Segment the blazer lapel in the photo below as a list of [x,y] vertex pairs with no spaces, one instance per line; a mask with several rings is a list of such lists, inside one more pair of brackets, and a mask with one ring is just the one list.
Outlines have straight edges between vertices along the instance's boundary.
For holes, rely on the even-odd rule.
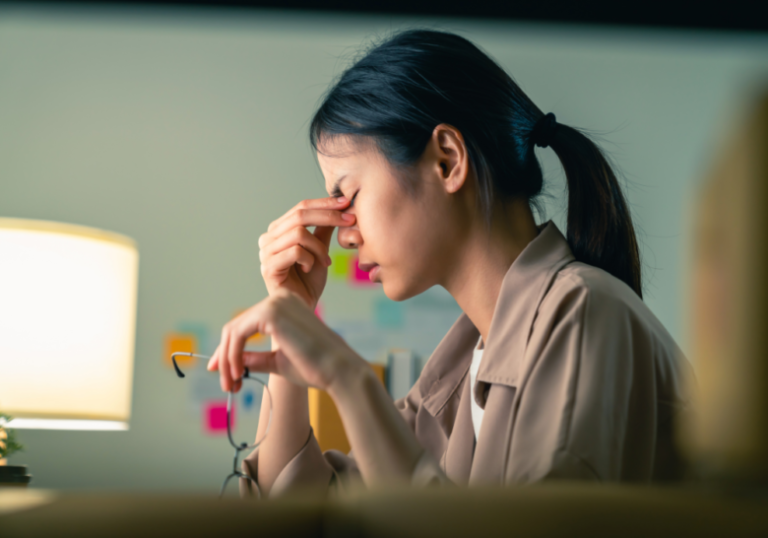
[[505,276],[496,305],[477,378],[477,385],[474,389],[478,401],[485,411],[469,480],[470,484],[479,483],[502,484],[507,467],[515,416],[516,403],[515,399],[522,380],[522,366],[533,325],[539,306],[559,271],[575,259],[565,239],[555,225],[550,222],[542,227],[538,237],[531,242],[514,262]]
[[457,415],[444,457],[444,470],[449,479],[456,484],[466,485],[469,480],[475,444],[474,428],[471,413],[471,400],[469,376],[467,373],[464,380]]
[[506,450],[513,424],[514,418],[513,408],[516,391],[514,387],[494,384],[490,387],[485,405],[485,410],[478,440],[475,449],[469,479],[469,485],[482,484],[495,484],[499,485],[503,483],[503,463],[506,458]]

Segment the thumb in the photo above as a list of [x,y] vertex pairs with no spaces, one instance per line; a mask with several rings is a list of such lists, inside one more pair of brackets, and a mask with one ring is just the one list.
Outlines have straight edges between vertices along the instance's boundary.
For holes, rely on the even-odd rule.
[[313,233],[327,248],[328,246],[329,248],[333,233],[335,227],[331,226],[317,226]]
[[248,367],[251,371],[263,373],[277,373],[276,362],[276,356],[279,351],[244,351],[242,354],[243,362],[244,366]]

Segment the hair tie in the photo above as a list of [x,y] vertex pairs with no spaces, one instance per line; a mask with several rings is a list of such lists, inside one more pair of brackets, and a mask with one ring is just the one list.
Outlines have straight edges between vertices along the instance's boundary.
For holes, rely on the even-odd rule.
[[537,147],[545,148],[549,146],[555,133],[557,125],[556,116],[552,113],[548,113],[540,118],[535,125],[531,132],[531,140]]

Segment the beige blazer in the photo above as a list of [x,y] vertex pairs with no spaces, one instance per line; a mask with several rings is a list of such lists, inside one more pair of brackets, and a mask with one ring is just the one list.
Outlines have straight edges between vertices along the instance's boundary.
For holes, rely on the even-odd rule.
[[[681,467],[673,437],[674,421],[689,404],[684,389],[691,370],[677,345],[653,313],[627,285],[602,270],[576,261],[563,235],[550,221],[512,264],[503,281],[475,386],[470,387],[468,370],[480,334],[465,314],[460,317],[437,347],[408,396],[394,403],[426,451],[414,470],[413,483],[500,484],[527,483],[548,479],[644,482],[679,478]],[[334,450],[322,453],[312,433],[305,445],[280,473],[270,494],[277,495],[305,486],[342,490],[361,480],[353,457]],[[472,396],[485,411],[479,437],[475,442],[470,404]],[[258,449],[243,461],[244,471],[255,478]]]

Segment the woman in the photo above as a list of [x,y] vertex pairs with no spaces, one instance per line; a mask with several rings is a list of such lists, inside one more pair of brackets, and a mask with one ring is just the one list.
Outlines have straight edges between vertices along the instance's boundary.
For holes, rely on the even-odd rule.
[[[451,33],[407,30],[372,49],[344,73],[325,98],[311,123],[311,137],[330,197],[302,202],[272,224],[259,241],[262,271],[270,296],[225,326],[221,342],[208,366],[220,371],[223,390],[238,389],[244,368],[269,373],[274,414],[267,439],[244,461],[244,469],[258,482],[261,493],[274,495],[300,488],[343,489],[360,479],[367,485],[388,482],[410,483],[507,484],[557,478],[611,481],[647,481],[674,477],[679,470],[671,434],[673,417],[685,404],[681,384],[687,368],[674,341],[642,301],[639,253],[631,218],[616,177],[597,146],[578,131],[541,112],[502,69],[470,42]],[[342,247],[358,250],[361,265],[394,301],[410,298],[437,284],[447,288],[464,312],[440,344],[407,397],[393,403],[364,360],[312,314],[326,282],[329,244],[335,227]],[[566,239],[552,222],[537,227],[531,208],[542,189],[542,174],[533,146],[553,148],[567,175],[569,199]],[[328,390],[339,409],[354,455],[320,451],[309,424],[306,386]],[[273,352],[243,352],[244,342],[256,331],[272,335]],[[268,423],[264,405],[259,436]]]

